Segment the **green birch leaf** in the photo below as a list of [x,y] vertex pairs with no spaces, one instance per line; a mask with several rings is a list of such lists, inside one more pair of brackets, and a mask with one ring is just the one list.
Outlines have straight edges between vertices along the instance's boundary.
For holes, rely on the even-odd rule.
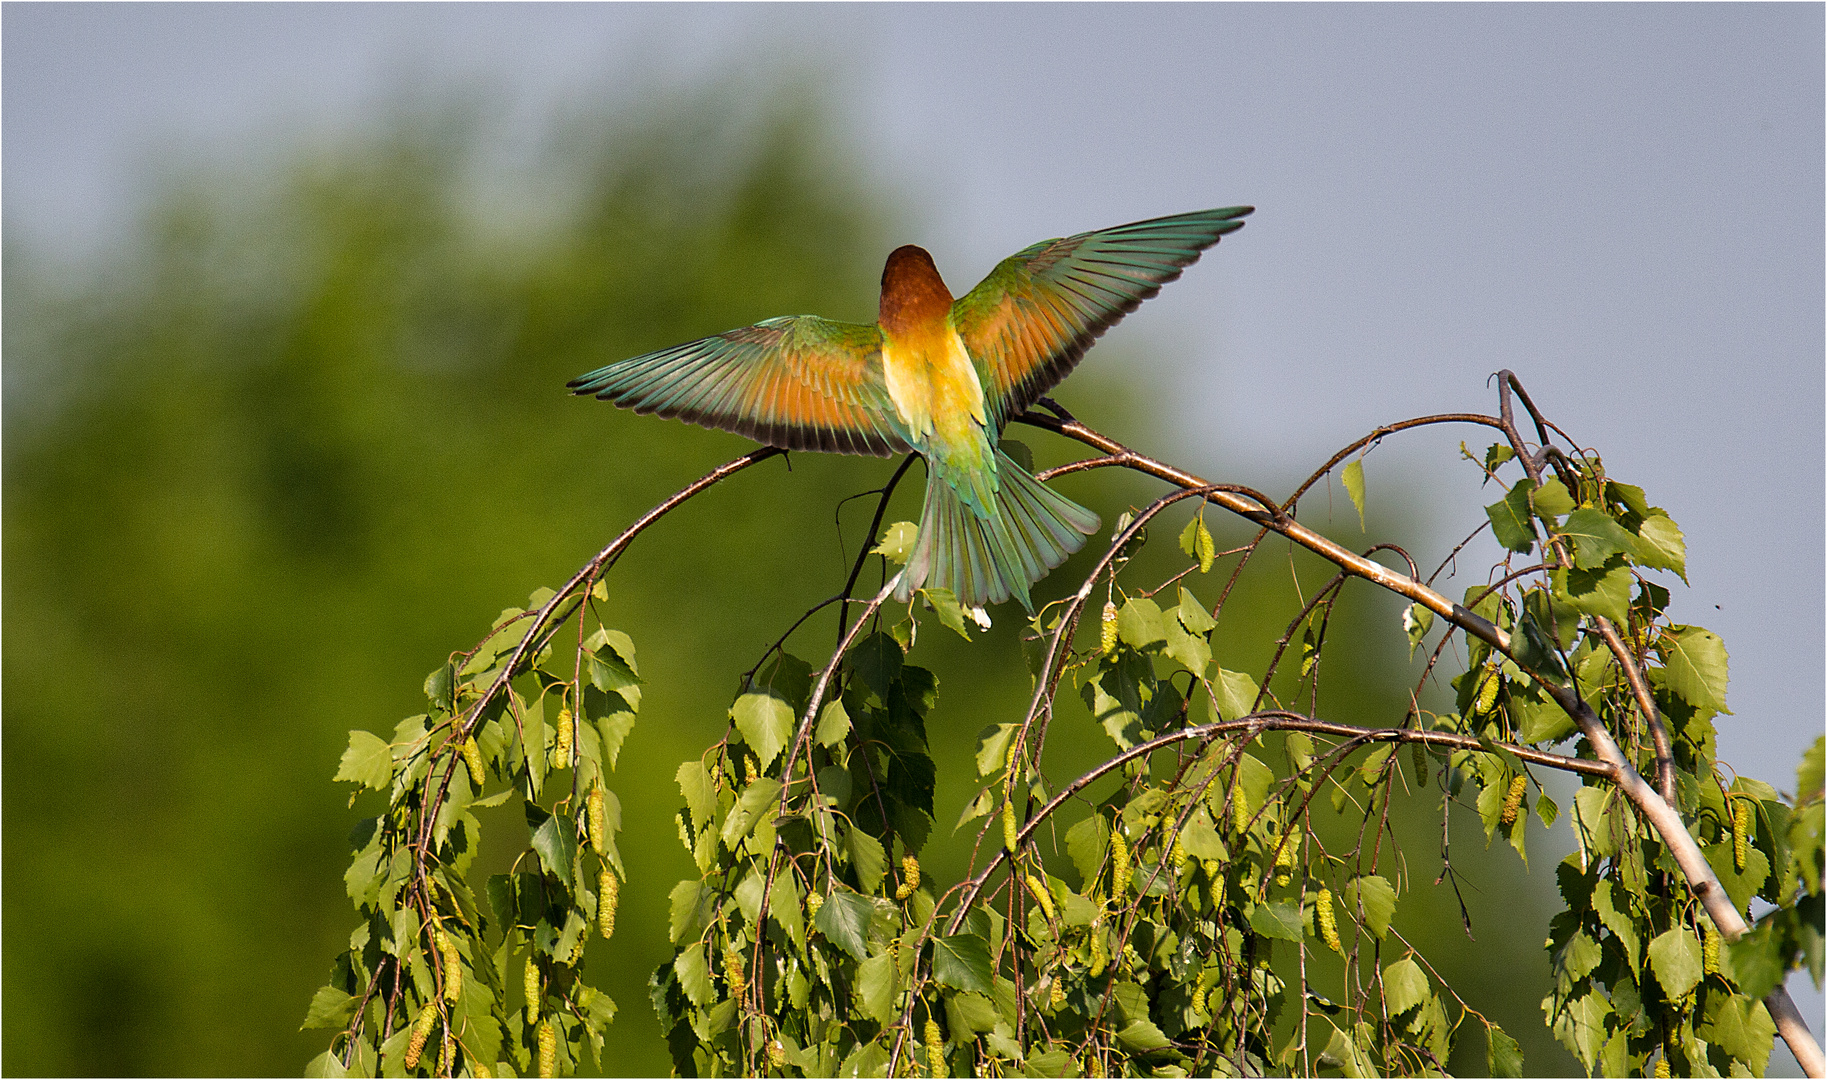
[[1644,491],[1639,486],[1624,484],[1614,480],[1606,479],[1606,494],[1613,501],[1621,504],[1628,510],[1640,517],[1647,517],[1653,510],[1648,504]]
[[1067,852],[1080,874],[1081,881],[1087,889],[1096,878],[1103,861],[1108,841],[1109,826],[1101,814],[1093,814],[1069,828],[1065,837]]
[[1334,1027],[1329,1041],[1319,1060],[1339,1069],[1344,1076],[1352,1078],[1369,1078],[1382,1076],[1382,1071],[1345,1031]]
[[569,820],[552,814],[534,832],[531,843],[538,855],[542,866],[547,872],[555,875],[568,888],[572,883],[572,867],[577,848],[577,840],[574,828]]
[[841,699],[833,699],[822,707],[815,735],[816,744],[827,748],[837,746],[848,736],[852,726],[851,721]]
[[964,611],[953,590],[942,588],[924,588],[919,591],[927,604],[938,616],[941,624],[951,629],[967,641],[971,640],[967,627]]
[[1640,975],[1641,945],[1634,918],[1629,908],[1628,901],[1618,896],[1611,880],[1602,880],[1595,885],[1591,897],[1591,903],[1602,924],[1618,941],[1624,952],[1634,974]]
[[745,788],[725,819],[721,831],[721,837],[726,847],[734,850],[753,829],[758,822],[769,817],[781,791],[780,781],[770,777],[761,777]]
[[1172,1045],[1159,1028],[1148,1019],[1136,1019],[1117,1032],[1117,1040],[1129,1053],[1142,1054],[1166,1048]]
[[798,885],[792,873],[781,873],[776,876],[769,896],[769,914],[778,923],[797,949],[803,949],[805,944],[805,928]]
[[1188,588],[1181,587],[1179,591],[1179,602],[1176,609],[1178,619],[1187,632],[1202,635],[1208,633],[1215,627],[1216,623],[1206,608]]
[[1359,516],[1361,531],[1365,528],[1364,504],[1365,496],[1365,488],[1362,458],[1352,460],[1342,470],[1341,481]]
[[1435,612],[1419,603],[1410,605],[1403,610],[1402,625],[1410,644],[1409,658],[1412,660],[1416,651],[1433,625]]
[[352,781],[376,790],[384,790],[391,781],[392,771],[391,749],[388,743],[368,731],[351,729],[347,748],[342,756],[334,781]]
[[701,1008],[711,1004],[716,998],[703,943],[693,943],[680,951],[673,961],[673,968],[679,985],[691,1002]]
[[1493,535],[1506,549],[1525,554],[1531,550],[1536,538],[1528,497],[1533,485],[1531,481],[1525,479],[1518,482],[1502,500],[1484,508],[1492,525]]
[[992,988],[992,968],[987,940],[977,934],[963,933],[946,937],[935,937],[932,966],[933,978],[939,983],[959,990],[989,993]]
[[1120,639],[1134,649],[1141,651],[1151,645],[1166,641],[1161,609],[1150,599],[1135,597],[1126,602],[1120,610],[1118,617],[1118,628]]
[[1387,1009],[1391,1016],[1398,1016],[1423,1003],[1430,995],[1431,991],[1427,976],[1412,957],[1405,957],[1385,968],[1383,975],[1384,996]]
[[887,526],[879,543],[871,550],[871,554],[882,555],[895,564],[904,566],[909,557],[917,535],[917,527],[913,522],[900,521]]
[[676,782],[691,814],[693,826],[701,828],[712,820],[717,808],[716,790],[702,761],[697,759],[691,759],[681,764],[676,774]]
[[899,995],[899,973],[890,953],[884,952],[864,961],[859,967],[856,983],[856,996],[860,1012],[880,1025],[887,1026],[897,1015],[896,1003]]
[[1774,1023],[1763,1003],[1740,994],[1728,995],[1709,992],[1704,1018],[1694,1030],[1701,1038],[1720,1047],[1733,1057],[1760,1071],[1769,1058],[1776,1030]]
[[1181,841],[1187,854],[1196,859],[1229,862],[1229,853],[1218,833],[1208,810],[1202,806],[1193,812],[1181,834]]
[[1638,556],[1635,538],[1613,518],[1602,511],[1588,507],[1572,512],[1558,531],[1560,535],[1572,539],[1575,546],[1575,565],[1580,569],[1591,570],[1602,566],[1613,556],[1621,553],[1634,559]]
[[1363,924],[1379,939],[1385,938],[1396,904],[1396,893],[1392,884],[1380,875],[1366,875],[1354,879],[1347,884],[1344,893],[1347,911],[1352,912],[1364,920]]
[[1572,511],[1577,504],[1559,478],[1550,478],[1533,492],[1532,502],[1536,514],[1548,517],[1559,517]]
[[1001,771],[1005,764],[1010,742],[1021,725],[1012,723],[989,725],[980,733],[975,758],[978,776],[986,777]]
[[331,1078],[335,1080],[349,1075],[343,1066],[338,1055],[327,1050],[308,1062],[303,1075],[308,1078]]
[[613,650],[585,653],[586,669],[592,685],[603,692],[620,694],[640,686],[642,682],[627,662]]
[[1637,562],[1646,567],[1673,570],[1685,580],[1685,539],[1682,531],[1671,518],[1664,514],[1657,513],[1645,517],[1637,528]]
[[[1187,632],[1176,615],[1164,615],[1161,622],[1166,643],[1164,653],[1196,676],[1202,676],[1211,659],[1210,645],[1203,636]],[[1164,683],[1163,690],[1169,685]]]
[[1218,668],[1210,681],[1213,694],[1212,700],[1217,716],[1224,721],[1234,721],[1253,712],[1259,692],[1259,685],[1249,674]]
[[601,740],[603,757],[612,771],[615,767],[619,759],[619,752],[625,740],[635,723],[636,717],[632,711],[621,709],[596,717],[596,727]]
[[670,940],[675,943],[683,940],[688,933],[697,928],[701,921],[703,891],[700,880],[681,880],[670,892]]
[[1519,1044],[1497,1025],[1490,1023],[1487,1027],[1487,1064],[1491,1077],[1522,1078],[1523,1055]]
[[815,916],[814,923],[827,939],[859,961],[867,960],[867,932],[875,908],[869,899],[844,887],[834,888]]
[[871,895],[876,892],[885,871],[885,853],[881,841],[854,825],[847,825],[845,829],[847,850],[849,854],[851,868],[856,874],[859,891]]
[[779,754],[793,730],[795,718],[791,704],[767,691],[753,691],[740,696],[730,710],[730,714],[745,741],[756,754],[763,769],[768,768]]
[[317,990],[308,1008],[307,1015],[299,1030],[318,1029],[340,1030],[346,1027],[355,1010],[358,999],[332,986],[323,986]]
[[1304,926],[1298,903],[1291,901],[1277,901],[1270,903],[1256,905],[1249,918],[1251,928],[1257,933],[1266,937],[1300,943],[1304,936]]
[[1702,949],[1693,932],[1681,925],[1663,933],[1650,942],[1647,951],[1650,964],[1662,989],[1672,999],[1683,997],[1697,985],[1703,976]]
[[1668,687],[1698,710],[1731,714],[1725,706],[1728,679],[1728,656],[1722,640],[1714,633],[1698,626],[1674,626],[1657,640],[1656,647],[1663,659]]
[[905,660],[905,655],[900,644],[887,634],[876,632],[854,645],[845,660],[880,700],[887,702],[891,686],[899,676]]
[[1555,569],[1552,576],[1557,599],[1581,613],[1608,618],[1615,623],[1626,623],[1634,577],[1621,556],[1615,556],[1603,565],[1592,569],[1568,568]]

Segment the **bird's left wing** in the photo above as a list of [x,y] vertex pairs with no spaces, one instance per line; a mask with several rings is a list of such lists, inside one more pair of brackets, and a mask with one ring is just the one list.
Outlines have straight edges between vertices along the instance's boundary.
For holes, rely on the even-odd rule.
[[883,375],[880,332],[878,327],[832,321],[810,315],[777,318],[608,365],[566,384],[577,395],[592,395],[643,414],[653,413],[745,435],[767,445],[789,449],[885,456],[910,449],[896,426]]
[[976,365],[997,424],[1019,414],[1068,374],[1097,337],[1175,278],[1223,235],[1241,228],[1252,207],[1230,207],[1155,219],[1038,243],[1003,261],[953,308],[953,322]]

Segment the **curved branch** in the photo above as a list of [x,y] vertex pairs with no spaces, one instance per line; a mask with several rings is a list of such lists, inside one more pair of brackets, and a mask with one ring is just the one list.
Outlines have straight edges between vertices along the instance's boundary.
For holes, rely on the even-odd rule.
[[[1115,463],[1190,490],[1204,490],[1206,500],[1284,536],[1340,567],[1424,606],[1503,653],[1539,682],[1576,724],[1599,760],[1612,768],[1614,782],[1658,834],[1716,926],[1728,941],[1735,941],[1750,929],[1742,913],[1737,911],[1676,809],[1644,780],[1593,711],[1574,689],[1517,660],[1508,633],[1420,582],[1353,553],[1287,517],[1268,512],[1226,491],[1218,490],[1195,475],[1136,452],[1082,424],[1027,415],[1025,422],[1060,433],[1100,450]],[[1803,1033],[1796,1034],[1804,1045],[1790,1044],[1799,1060],[1822,1061],[1819,1046]],[[1539,470],[1524,448],[1519,455],[1533,477],[1539,477]],[[1515,385],[1514,376],[1505,371],[1500,386],[1507,407],[1508,387]],[[1787,999],[1787,991],[1779,985],[1770,995]],[[1521,442],[1512,422],[1509,429],[1514,442]],[[1793,1010],[1793,1003],[1778,1003],[1777,1008]]]
[[[1233,720],[1199,725],[1164,734],[1113,756],[1069,784],[1037,811],[1017,832],[1017,848],[1024,846],[1041,823],[1074,795],[1102,777],[1132,761],[1179,742],[1247,731],[1253,734],[1271,730],[1296,731],[1347,738],[1360,742],[1424,743],[1459,750],[1488,752],[1489,746],[1477,737],[1405,727],[1372,729],[1322,720],[1282,710],[1268,710]],[[1548,768],[1615,780],[1615,769],[1603,762],[1574,758],[1513,744],[1494,742],[1490,743],[1522,759]],[[984,885],[1009,854],[1006,847],[993,856],[989,864],[965,884],[966,891],[946,930],[955,934]]]

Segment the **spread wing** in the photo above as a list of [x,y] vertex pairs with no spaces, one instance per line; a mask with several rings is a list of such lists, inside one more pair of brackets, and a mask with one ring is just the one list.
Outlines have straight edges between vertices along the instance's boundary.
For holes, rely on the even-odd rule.
[[879,328],[806,316],[777,318],[608,365],[566,384],[577,395],[592,395],[643,414],[652,413],[742,434],[764,444],[790,449],[886,456],[911,449],[892,420],[894,413],[884,382]]
[[1038,243],[1005,260],[953,307],[953,322],[972,357],[999,424],[1021,412],[1065,377],[1099,335],[1174,279],[1225,234],[1241,228],[1252,207],[1231,207],[1160,218]]

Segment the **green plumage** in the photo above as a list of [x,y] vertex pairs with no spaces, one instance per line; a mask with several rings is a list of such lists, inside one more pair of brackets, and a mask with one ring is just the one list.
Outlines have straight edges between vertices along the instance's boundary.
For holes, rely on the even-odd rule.
[[[1099,526],[1098,516],[1043,486],[997,447],[1002,428],[1066,376],[1098,336],[1176,277],[1224,235],[1241,227],[1252,207],[1231,207],[1149,220],[1035,244],[1000,263],[975,289],[953,303],[934,269],[922,297],[938,296],[942,307],[912,324],[923,341],[953,340],[951,368],[930,375],[946,406],[928,418],[923,390],[907,398],[909,370],[925,380],[920,360],[895,361],[896,391],[890,393],[882,326],[843,323],[811,316],[782,317],[607,365],[568,383],[570,388],[632,409],[731,431],[786,449],[882,455],[915,450],[927,461],[928,480],[918,539],[895,595],[904,602],[920,587],[947,587],[968,607],[1015,599],[1031,611],[1030,586],[1076,551]],[[982,393],[969,389],[967,411],[956,403],[973,373]],[[901,410],[910,399],[918,403],[912,428]],[[891,300],[885,275],[884,311]],[[925,251],[911,251],[931,267]]]

